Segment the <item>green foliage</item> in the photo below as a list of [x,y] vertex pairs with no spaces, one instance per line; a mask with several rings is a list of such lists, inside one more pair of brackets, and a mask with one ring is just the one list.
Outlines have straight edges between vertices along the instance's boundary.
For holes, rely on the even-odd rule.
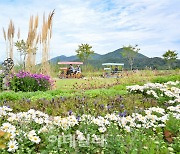
[[76,51],[77,55],[81,61],[82,60],[84,62],[86,62],[90,56],[90,55],[94,54],[94,51],[92,50],[92,46],[91,46],[88,44],[82,44],[80,45],[79,46],[79,47]]
[[[97,79],[99,78],[85,79],[59,80],[58,90],[54,90],[43,92],[39,91],[33,92],[4,92],[0,93],[0,100],[1,106],[5,105],[13,108],[15,112],[23,112],[32,109],[43,111],[43,112],[53,116],[59,116],[64,117],[73,114],[77,116],[85,114],[97,117],[101,115],[102,116],[113,113],[121,115],[122,113],[128,115],[135,113],[144,114],[144,109],[151,107],[157,107],[157,106],[165,108],[164,104],[160,104],[156,99],[144,97],[142,94],[127,94],[126,86],[134,84],[142,85],[148,81],[154,80],[155,81],[163,82],[168,79],[172,79],[172,81],[176,81],[179,77],[179,75],[172,75],[170,76],[163,72],[162,77],[155,77],[153,72],[145,71],[124,76],[120,79]],[[48,128],[47,132],[41,133],[37,133],[41,140],[40,144],[35,144],[29,141],[21,132],[27,132],[31,130],[37,131],[44,126],[31,121],[25,125],[20,122],[11,122],[16,127],[20,134],[16,138],[18,145],[17,153],[74,153],[78,153],[82,154],[87,153],[103,153],[105,154],[114,153],[153,154],[163,154],[172,152],[176,153],[180,152],[179,146],[180,142],[179,133],[180,121],[172,116],[170,116],[165,124],[165,127],[146,128],[134,128],[132,127],[130,132],[128,132],[119,126],[115,121],[111,121],[109,125],[107,125],[105,134],[98,131],[98,126],[92,123],[82,122],[67,130],[62,130],[60,126],[46,127]],[[77,129],[82,132],[87,139],[90,134],[90,144],[83,146],[76,140],[77,134],[75,134]],[[65,143],[63,143],[62,134],[66,135],[69,134],[75,135],[75,139],[76,143],[76,147],[70,147],[71,141],[67,139]],[[105,141],[103,145],[95,143],[92,139],[92,134],[95,134],[99,137],[104,137]],[[164,130],[170,131],[173,135],[173,143],[168,143],[165,139]],[[0,149],[0,153],[7,153],[7,149]],[[4,118],[0,118],[0,124],[4,123]],[[52,136],[56,138],[54,141],[50,139]],[[155,115],[159,116],[157,111]]]
[[169,118],[169,119],[166,123],[166,127],[164,129],[169,131],[175,135],[176,136],[180,135],[180,120],[179,120],[175,118],[171,115]]
[[17,48],[17,50],[20,54],[20,58],[21,60],[20,65],[23,65],[23,70],[25,70],[26,64],[26,57],[27,55],[29,50],[32,50],[34,54],[36,52],[37,48],[38,47],[36,47],[32,49],[33,48],[30,49],[28,45],[24,40],[19,40],[21,41],[17,41],[15,44],[15,45]]
[[28,47],[25,41],[23,40],[19,41],[18,40],[15,44],[16,48],[17,46],[17,51],[21,52],[20,53],[20,57],[21,61],[20,60],[20,65],[24,65],[23,66],[24,71],[25,69],[26,65],[25,67],[26,56],[28,52]]
[[169,70],[170,69],[173,62],[176,61],[178,53],[175,52],[177,51],[168,50],[167,52],[163,54],[163,57],[167,62],[169,66]]
[[28,50],[28,48],[26,42],[23,40],[19,41],[18,40],[15,44],[15,46],[16,46],[18,51],[19,51],[21,55],[26,55]]
[[173,82],[178,81],[180,81],[180,75],[179,74],[175,75],[161,76],[156,77],[151,81],[154,83],[164,83],[170,81],[175,81]]
[[53,83],[53,81],[49,78],[51,77],[41,74],[32,74],[28,72],[20,72],[18,73],[14,75],[13,74],[9,82],[9,88],[14,91],[16,92],[19,91],[27,92],[42,91],[46,91],[50,89]]
[[138,45],[135,45],[134,47],[130,45],[128,46],[124,46],[123,48],[123,52],[121,53],[123,57],[127,58],[130,65],[132,71],[133,62],[134,64],[134,59],[140,49],[136,47],[138,47]]
[[16,92],[19,91],[28,92],[41,91],[45,91],[49,89],[50,89],[50,85],[48,81],[46,80],[42,80],[44,79],[39,80],[39,82],[35,79],[30,77],[20,78],[19,78],[15,76],[11,79],[10,84],[10,89]]
[[168,153],[167,143],[164,142],[162,132],[158,133],[157,136],[153,135],[153,133],[155,133],[150,130],[141,129],[139,130],[135,129],[131,131],[133,132],[128,133],[124,132],[120,132],[116,131],[119,129],[111,129],[111,131],[109,130],[111,132],[107,132],[111,135],[108,135],[107,144],[105,148],[105,153],[107,153],[110,151],[112,151],[112,153],[120,153],[125,154],[123,153],[142,154],[155,154]]
[[[140,94],[135,94],[137,95],[127,93],[126,86],[134,84],[144,85],[143,84],[152,80],[158,79],[160,77],[155,77],[152,71],[141,71],[141,72],[126,76],[122,78],[118,79],[114,79],[110,78],[106,79],[99,78],[77,79],[59,80],[56,82],[57,90],[51,90],[43,92],[39,91],[33,92],[4,92],[0,93],[0,99],[2,102],[6,101],[8,105],[19,110],[34,108],[44,111],[50,114],[58,115],[58,114],[62,115],[66,113],[70,110],[78,114],[89,113],[98,114],[103,114],[116,111],[117,112],[122,112],[127,109],[129,113],[133,113],[132,112],[137,109],[134,107],[141,108],[147,108],[153,106],[162,105],[164,104],[158,104],[157,100],[153,98],[147,97]],[[162,80],[157,80],[160,82],[164,80],[171,79],[170,76],[165,75],[160,78]],[[113,108],[107,110],[108,104]],[[120,104],[124,106],[123,110],[120,108]],[[176,76],[175,81],[179,75],[171,75]],[[113,105],[110,104],[113,103]]]
[[13,92],[1,92],[0,95],[0,100],[7,101],[9,100],[14,101],[22,99],[24,97],[21,97],[20,92],[18,95],[17,93],[12,91]]
[[[134,112],[136,106],[140,108],[145,108],[158,105],[156,101],[152,99],[146,99],[141,95],[124,95],[126,91],[122,91],[118,92],[118,91],[112,89],[108,91],[106,88],[101,90],[93,90],[87,91],[83,94],[79,93],[75,93],[72,91],[64,91],[58,90],[42,92],[39,91],[35,92],[16,92],[18,93],[12,92],[4,92],[0,93],[0,98],[2,104],[4,103],[12,108],[16,111],[26,111],[29,109],[34,108],[42,111],[47,113],[51,115],[66,115],[69,110],[78,115],[84,114],[84,113],[88,114],[99,115],[104,115],[108,113],[118,112],[122,112],[127,111],[127,114]],[[123,95],[117,95],[122,93]]]
[[10,92],[4,91],[0,93],[0,100],[3,101],[18,101],[16,100],[20,101],[24,99],[35,101],[37,101],[37,100],[45,98],[47,100],[51,100],[56,97],[64,96],[67,97],[72,96],[72,92],[73,92],[72,90],[66,91],[68,90],[62,90],[64,91],[58,90],[50,90],[52,91],[48,91],[42,92],[43,91],[29,92],[16,92],[12,91]]

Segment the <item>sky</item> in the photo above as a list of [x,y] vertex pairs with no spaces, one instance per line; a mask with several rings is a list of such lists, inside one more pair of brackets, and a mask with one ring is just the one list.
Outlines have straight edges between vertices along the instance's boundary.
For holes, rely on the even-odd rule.
[[[50,44],[50,58],[62,55],[70,56],[76,54],[75,51],[80,43],[87,43],[91,45],[96,53],[103,54],[110,52],[127,45],[133,45],[138,44],[141,50],[139,52],[149,57],[162,57],[162,54],[169,49],[174,50],[179,54],[178,58],[180,58],[180,0],[0,0],[0,61],[4,60],[6,56],[5,52],[6,50],[5,42],[3,38],[2,26],[7,30],[10,18],[12,19],[15,25],[15,31],[21,30],[21,38],[26,40],[28,29],[29,19],[30,15],[39,15],[41,19],[44,12],[48,15],[51,10],[55,9],[55,13],[53,21],[53,35]],[[40,47],[38,50],[38,61],[41,55]],[[15,54],[15,58],[18,59],[18,54]],[[16,41],[17,37],[13,40]]]

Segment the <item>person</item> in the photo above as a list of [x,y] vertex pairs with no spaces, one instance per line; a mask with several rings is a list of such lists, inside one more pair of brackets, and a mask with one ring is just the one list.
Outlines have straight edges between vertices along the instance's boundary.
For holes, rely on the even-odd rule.
[[81,73],[81,70],[80,65],[77,65],[76,70],[75,68],[75,73]]
[[67,75],[70,75],[75,72],[75,70],[73,66],[71,65],[73,64],[70,64],[68,69],[67,70]]
[[118,71],[118,67],[116,66],[114,70],[114,73],[117,73]]
[[69,69],[70,73],[74,73],[75,71],[74,67],[72,65],[71,63]]

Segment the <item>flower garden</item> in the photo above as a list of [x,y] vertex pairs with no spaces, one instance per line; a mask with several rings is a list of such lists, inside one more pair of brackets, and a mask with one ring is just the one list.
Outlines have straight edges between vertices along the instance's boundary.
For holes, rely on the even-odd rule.
[[[53,35],[52,31],[55,9],[46,16],[46,12],[42,15],[30,16],[27,31],[27,36],[25,39],[25,26],[21,25],[14,25],[14,21],[10,19],[8,27],[3,26],[3,33],[6,49],[0,60],[0,154],[7,154],[11,153],[22,154],[106,154],[169,154],[180,153],[180,75],[178,55],[174,50],[169,50],[163,55],[163,59],[157,57],[150,58],[138,53],[140,49],[138,45],[132,46],[133,45],[126,46],[104,55],[97,54],[93,56],[95,53],[91,45],[82,43],[75,52],[77,56],[71,56],[76,58],[71,62],[64,60],[69,57],[59,55],[61,50],[68,51],[69,49],[63,49],[61,43],[65,43],[70,47],[76,43],[72,41],[74,36],[70,34],[72,25],[66,27],[70,27],[70,31],[66,34],[61,30],[71,42],[61,41],[59,36],[54,38],[59,40],[58,48],[50,43]],[[20,34],[20,26],[22,26],[23,38]],[[169,70],[159,70],[166,68],[166,64]],[[58,56],[50,59],[52,55]],[[61,22],[56,19],[56,24]],[[144,66],[147,62],[151,65]],[[69,13],[60,9],[63,13]],[[160,66],[165,64],[165,68]],[[94,59],[90,60],[92,55]],[[61,65],[67,65],[60,68]],[[92,31],[87,39],[91,36]],[[83,24],[79,23],[75,26]]]
[[[166,73],[162,72],[156,73],[139,71],[141,72],[125,75],[121,78],[117,79],[105,79],[89,77],[90,78],[78,79],[56,80],[56,83],[49,77],[42,74],[34,74],[22,72],[12,75],[8,83],[11,91],[5,91],[0,93],[0,100],[1,105],[0,110],[0,153],[92,153],[143,153],[157,153],[161,154],[170,153],[180,153],[180,146],[180,77],[177,72]],[[53,90],[52,86],[57,86]]]

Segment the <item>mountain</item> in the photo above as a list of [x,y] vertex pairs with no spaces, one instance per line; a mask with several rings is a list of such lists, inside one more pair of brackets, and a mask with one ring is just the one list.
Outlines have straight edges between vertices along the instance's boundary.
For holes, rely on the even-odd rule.
[[77,57],[78,56],[73,56],[67,57],[64,55],[60,56],[58,56],[54,58],[53,57],[50,61],[51,63],[55,63],[61,61],[76,61]]
[[[70,56],[68,57],[64,55],[59,56],[55,57],[50,60],[51,63],[56,63],[60,61],[62,62],[65,61],[79,61],[79,58],[76,56]],[[96,60],[99,59],[102,55],[95,53],[89,58]]]
[[[98,67],[98,68],[102,67],[102,63],[110,62],[115,63],[124,63],[124,68],[127,69],[130,67],[127,59],[122,56],[123,49],[121,48],[103,55],[99,54],[96,53],[92,55],[88,61],[88,63],[94,66],[94,67]],[[138,52],[134,60],[133,68],[138,69],[143,69],[147,67],[150,67],[154,69],[165,69],[167,68],[167,64],[165,60],[159,57],[150,58]],[[76,56],[69,56],[69,57],[62,55],[63,56],[58,56],[54,58],[53,58],[49,61],[54,64],[57,64],[57,62],[61,61],[80,61],[78,57]],[[176,64],[173,66],[180,68],[180,60],[177,60]]]

